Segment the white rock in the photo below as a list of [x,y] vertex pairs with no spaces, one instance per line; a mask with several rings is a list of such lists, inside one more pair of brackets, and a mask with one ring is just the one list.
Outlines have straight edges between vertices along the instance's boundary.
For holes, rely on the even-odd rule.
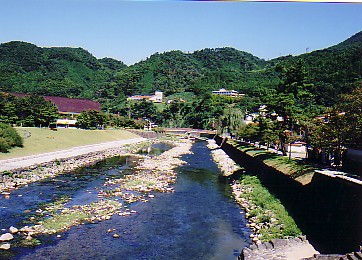
[[11,226],[9,229],[10,233],[14,234],[18,233],[19,230],[15,227]]
[[1,242],[5,241],[9,241],[13,239],[13,235],[10,233],[6,233],[0,236],[0,240]]
[[0,248],[2,250],[9,250],[11,246],[9,243],[5,243],[1,245]]

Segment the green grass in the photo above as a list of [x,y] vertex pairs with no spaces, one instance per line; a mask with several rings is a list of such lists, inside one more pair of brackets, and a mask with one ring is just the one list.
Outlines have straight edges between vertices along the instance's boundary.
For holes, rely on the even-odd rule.
[[17,147],[10,150],[9,153],[0,153],[0,159],[6,159],[43,153],[66,149],[78,146],[94,144],[139,137],[139,136],[124,130],[92,130],[70,129],[71,128],[63,129],[59,129],[55,131],[45,128],[17,127],[16,129],[23,138],[24,136],[24,145],[22,149]]
[[[85,223],[92,222],[92,220],[104,220],[103,216],[104,217],[110,217],[122,208],[122,204],[118,202],[110,200],[104,200],[85,205],[78,205],[71,208],[67,208],[63,209],[61,213],[52,212],[50,218],[47,218],[42,221],[40,227],[37,228],[35,232],[43,234],[50,234],[59,232],[64,231],[70,228],[70,227],[80,225],[81,223]],[[53,205],[49,206],[53,208]]]
[[249,213],[251,217],[255,217],[257,223],[269,222],[272,218],[276,219],[277,223],[267,228],[262,228],[260,231],[262,241],[268,241],[275,238],[297,237],[302,233],[292,218],[278,199],[273,196],[265,187],[263,187],[259,179],[255,176],[243,175],[239,181],[243,187],[246,187],[245,192],[240,194],[240,198],[244,198],[250,202],[254,207]]
[[232,142],[232,145],[239,150],[244,152],[248,155],[253,157],[267,165],[272,167],[286,175],[287,175],[295,179],[302,176],[313,172],[318,169],[312,165],[298,159],[290,158],[290,160],[288,156],[282,156],[264,149],[246,145],[240,144],[236,142]]

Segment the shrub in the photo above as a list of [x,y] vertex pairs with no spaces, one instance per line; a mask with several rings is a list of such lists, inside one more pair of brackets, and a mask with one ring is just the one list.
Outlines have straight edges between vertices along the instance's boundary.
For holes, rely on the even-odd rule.
[[9,151],[8,150],[10,149],[10,147],[6,139],[2,137],[0,137],[0,151],[1,153],[5,153]]
[[9,149],[16,146],[21,147],[23,146],[23,140],[21,137],[14,128],[6,124],[0,123],[0,151],[3,152],[8,152]]

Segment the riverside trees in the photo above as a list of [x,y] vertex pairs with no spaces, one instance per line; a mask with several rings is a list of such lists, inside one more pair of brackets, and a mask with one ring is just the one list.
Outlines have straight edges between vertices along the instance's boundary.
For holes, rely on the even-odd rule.
[[7,124],[27,126],[47,126],[56,119],[59,117],[58,109],[52,102],[48,101],[41,97],[34,95],[22,97],[17,97],[12,95],[4,94],[0,94],[0,122]]

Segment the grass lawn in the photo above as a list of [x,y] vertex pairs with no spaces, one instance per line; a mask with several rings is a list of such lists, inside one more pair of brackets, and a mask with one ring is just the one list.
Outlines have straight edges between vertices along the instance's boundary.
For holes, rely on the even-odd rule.
[[282,156],[267,150],[247,145],[240,144],[236,142],[231,142],[233,146],[251,156],[261,161],[267,165],[272,167],[286,175],[288,175],[297,181],[303,184],[308,184],[313,176],[314,171],[318,169],[312,165],[307,163],[307,162],[292,158],[290,159],[286,156]]
[[15,128],[24,139],[24,148],[12,148],[9,153],[0,153],[0,159],[6,159],[30,155],[43,153],[67,149],[73,147],[106,142],[125,139],[135,138],[140,137],[125,130],[92,130],[70,129],[71,128],[63,129],[58,129],[57,131],[53,131],[47,128],[20,127]]

